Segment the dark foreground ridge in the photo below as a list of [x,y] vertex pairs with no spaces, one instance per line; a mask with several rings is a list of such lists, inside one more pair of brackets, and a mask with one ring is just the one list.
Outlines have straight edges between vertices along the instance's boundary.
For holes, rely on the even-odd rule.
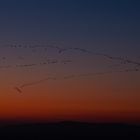
[[140,140],[140,125],[125,124],[109,123],[99,123],[101,124],[93,123],[71,122],[60,122],[58,123],[26,123],[6,124],[1,124],[0,127],[0,140],[48,140],[63,140],[61,139],[68,140],[82,140],[80,139],[89,140],[112,139],[112,140],[116,139],[121,140],[119,139],[128,140],[133,140],[137,139]]

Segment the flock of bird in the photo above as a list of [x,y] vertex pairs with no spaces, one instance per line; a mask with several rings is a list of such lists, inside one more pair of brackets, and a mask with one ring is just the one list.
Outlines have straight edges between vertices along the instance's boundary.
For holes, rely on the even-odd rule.
[[140,71],[139,69],[133,70],[135,69],[124,69],[126,70],[112,71],[103,72],[93,73],[89,73],[75,74],[66,75],[62,77],[51,76],[46,78],[45,78],[35,81],[27,83],[25,83],[17,87],[17,86],[13,88],[15,89],[20,93],[22,93],[22,90],[27,87],[37,85],[45,82],[49,80],[55,80],[53,81],[60,80],[66,80],[75,78],[79,78],[82,77],[80,78],[87,77],[100,76],[110,74],[116,73],[116,72],[120,73],[125,72],[129,72]]
[[[93,52],[89,50],[76,47],[64,48],[58,46],[48,45],[11,45],[8,47],[15,48],[25,48],[27,49],[31,48],[29,49],[38,48],[44,48],[44,50],[46,50],[50,48],[55,49],[57,49],[59,54],[61,54],[68,51],[77,51],[90,54],[91,55],[93,55],[102,56],[112,60],[116,60],[121,61],[125,64],[129,63],[130,64],[137,65],[135,66],[140,66],[140,62],[138,62],[122,57],[111,56],[111,55],[103,53]],[[4,57],[3,57],[4,59],[6,58]]]
[[8,65],[2,65],[1,64],[0,69],[13,68],[22,68],[33,67],[37,66],[35,67],[40,66],[44,66],[50,64],[63,64],[72,63],[72,60],[66,60],[68,59],[60,60],[61,61],[54,59],[48,59],[42,62],[36,63],[30,63],[22,64]]
[[[22,93],[23,89],[29,86],[31,86],[39,84],[49,80],[63,80],[76,78],[85,77],[89,77],[101,75],[110,74],[118,72],[139,72],[140,70],[140,62],[135,61],[128,59],[124,57],[120,57],[112,56],[108,54],[104,53],[93,52],[87,49],[84,49],[76,47],[65,48],[52,45],[27,45],[15,44],[11,44],[7,46],[11,49],[17,49],[15,50],[22,49],[30,49],[32,53],[34,53],[39,49],[44,49],[42,50],[46,52],[50,49],[55,49],[58,54],[64,56],[62,55],[67,53],[68,52],[76,53],[75,52],[85,53],[91,56],[97,56],[106,58],[109,60],[117,62],[116,61],[119,63],[116,65],[117,64],[113,65],[117,67],[117,66],[131,64],[131,68],[119,69],[118,70],[110,69],[109,71],[101,72],[95,72],[97,73],[92,72],[86,73],[68,74],[61,77],[52,76],[46,77],[48,78],[43,78],[39,80],[27,83],[22,84],[19,86],[15,86],[14,89],[20,93]],[[13,64],[9,64],[5,65],[5,63],[1,65],[1,62],[6,61],[8,58],[8,56],[0,56],[0,69],[17,68],[26,68],[33,67],[47,66],[50,64],[66,64],[73,63],[74,61],[70,59],[62,59],[60,60],[52,58],[50,59],[47,58],[47,59],[40,62],[27,63]],[[17,57],[17,59],[21,59],[24,60],[24,57],[20,56],[21,57]],[[36,51],[33,50],[36,49]]]

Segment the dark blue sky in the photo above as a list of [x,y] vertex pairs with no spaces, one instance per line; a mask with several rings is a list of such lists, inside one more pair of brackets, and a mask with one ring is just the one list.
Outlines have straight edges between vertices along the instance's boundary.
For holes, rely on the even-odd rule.
[[97,50],[106,51],[116,52],[128,55],[133,55],[139,54],[140,38],[140,2],[136,0],[87,0],[25,0],[4,0],[0,2],[0,34],[1,40],[9,41],[15,40],[19,41],[23,40],[37,40],[46,41],[67,47],[68,46],[75,46],[91,48],[91,47]]

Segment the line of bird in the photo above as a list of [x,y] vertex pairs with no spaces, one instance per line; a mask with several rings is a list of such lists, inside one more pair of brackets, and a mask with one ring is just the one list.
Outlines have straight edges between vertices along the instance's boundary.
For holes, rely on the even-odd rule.
[[134,71],[136,72],[140,71],[140,70],[136,68],[134,69],[128,69],[122,70],[110,71],[112,70],[104,72],[100,72],[92,73],[94,72],[89,73],[73,74],[66,75],[61,77],[52,76],[46,77],[48,78],[43,78],[39,80],[27,83],[25,83],[19,86],[15,86],[14,88],[17,92],[22,93],[24,88],[37,85],[45,82],[48,81],[53,80],[51,81],[58,80],[67,80],[77,78],[81,78],[88,77],[86,78],[90,77],[92,78],[94,76],[99,76],[111,74],[115,73],[134,72]]
[[25,63],[27,64],[22,64],[8,65],[0,65],[0,69],[15,68],[23,68],[26,67],[24,68],[29,67],[40,66],[44,66],[50,64],[65,64],[72,63],[72,60],[66,60],[68,59],[61,60],[53,59],[49,59],[47,60],[42,62],[36,63],[27,63],[29,64]]
[[54,45],[41,45],[43,44],[39,45],[27,45],[15,44],[11,44],[13,45],[9,45],[9,47],[14,48],[24,48],[28,49],[37,48],[44,48],[46,50],[49,48],[55,49],[57,50],[59,54],[63,54],[65,52],[72,51],[76,51],[90,54],[91,55],[101,56],[106,58],[110,60],[116,60],[121,62],[121,64],[132,64],[138,66],[140,66],[140,62],[135,61],[128,59],[124,57],[120,57],[114,56],[104,53],[93,52],[87,49],[85,49],[77,47],[73,47],[65,48]]

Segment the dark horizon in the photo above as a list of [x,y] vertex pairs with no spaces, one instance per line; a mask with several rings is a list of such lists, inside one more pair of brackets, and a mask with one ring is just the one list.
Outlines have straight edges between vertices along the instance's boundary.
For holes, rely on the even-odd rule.
[[111,139],[117,138],[118,139],[132,139],[134,140],[140,138],[139,133],[140,129],[140,125],[129,124],[113,123],[88,123],[80,122],[68,121],[64,121],[66,122],[48,123],[22,123],[14,124],[0,125],[0,138],[5,139],[3,140],[11,139],[11,138],[24,140],[27,139],[41,140],[48,139],[71,139],[69,140],[83,139],[88,140],[95,139],[99,140],[104,138]]

